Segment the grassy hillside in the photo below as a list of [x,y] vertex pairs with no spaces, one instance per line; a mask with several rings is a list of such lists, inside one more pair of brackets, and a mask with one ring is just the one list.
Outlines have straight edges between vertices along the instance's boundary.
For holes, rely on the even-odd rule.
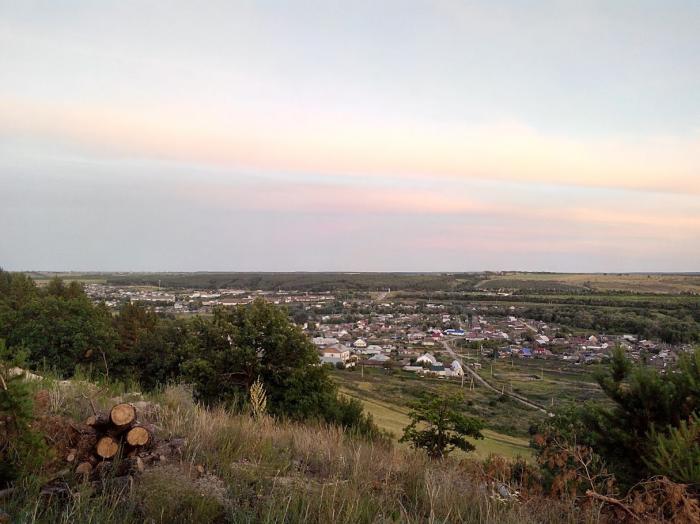
[[[16,490],[2,499],[3,508],[15,522],[87,523],[260,522],[364,523],[379,522],[444,522],[521,523],[595,522],[594,514],[582,513],[569,503],[532,496],[526,502],[501,500],[493,480],[511,478],[511,465],[502,461],[459,460],[458,456],[431,463],[425,454],[380,441],[369,441],[347,434],[341,428],[310,424],[306,425],[229,413],[222,409],[209,410],[195,404],[186,388],[172,387],[152,396],[127,395],[107,386],[99,387],[79,382],[58,384],[42,382],[35,386],[45,392],[44,410],[35,426],[44,430],[55,454],[40,473],[21,480]],[[117,478],[85,483],[65,468],[65,450],[60,446],[62,429],[92,413],[88,398],[100,409],[119,401],[139,399],[149,403],[150,409],[139,418],[155,424],[160,438],[183,437],[187,443],[180,458],[163,459],[119,484]],[[64,490],[61,496],[40,496],[41,488],[50,479]]]

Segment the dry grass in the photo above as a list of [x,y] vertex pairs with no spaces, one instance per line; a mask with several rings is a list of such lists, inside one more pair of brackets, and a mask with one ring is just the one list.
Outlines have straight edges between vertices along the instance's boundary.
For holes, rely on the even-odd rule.
[[[526,502],[515,500],[507,501],[498,496],[496,486],[478,461],[449,459],[433,463],[422,453],[385,443],[378,443],[352,437],[339,428],[320,424],[307,425],[230,413],[222,409],[208,410],[194,403],[188,389],[179,386],[166,389],[150,400],[161,406],[149,415],[158,426],[161,437],[185,437],[188,443],[181,461],[164,462],[139,477],[130,485],[117,491],[83,487],[68,501],[38,501],[38,484],[27,479],[20,493],[6,508],[19,522],[314,522],[318,523],[437,522],[522,523],[535,522],[590,522],[594,520],[578,513],[571,505],[533,497]],[[72,392],[52,401],[52,405],[80,417],[90,408],[79,392]],[[100,405],[108,403],[113,392],[98,392],[94,402]]]

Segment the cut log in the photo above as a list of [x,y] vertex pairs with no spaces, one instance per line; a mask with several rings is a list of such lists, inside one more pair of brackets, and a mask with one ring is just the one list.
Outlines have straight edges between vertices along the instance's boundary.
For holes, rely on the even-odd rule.
[[129,445],[136,447],[146,446],[153,441],[153,428],[146,425],[139,425],[131,428],[126,434],[126,439]]
[[82,462],[77,466],[75,470],[76,474],[80,474],[86,477],[90,475],[93,469],[93,465],[89,462]]
[[110,412],[110,418],[112,422],[116,427],[121,428],[126,427],[135,422],[136,418],[136,410],[133,405],[126,403],[122,403],[114,406]]
[[115,456],[119,450],[119,446],[118,441],[114,438],[110,436],[104,436],[98,440],[96,447],[96,451],[97,455],[104,459],[109,459]]
[[74,462],[76,458],[77,452],[77,450],[75,449],[71,449],[68,454],[66,458],[67,462]]

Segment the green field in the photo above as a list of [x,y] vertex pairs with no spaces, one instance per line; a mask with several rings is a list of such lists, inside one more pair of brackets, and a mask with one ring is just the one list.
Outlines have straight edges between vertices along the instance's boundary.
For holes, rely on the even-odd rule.
[[511,457],[519,455],[528,457],[532,454],[528,446],[528,431],[529,424],[541,419],[541,413],[512,402],[496,402],[497,396],[483,388],[469,389],[468,384],[462,389],[458,382],[450,382],[438,379],[420,378],[412,374],[401,372],[390,375],[384,375],[381,370],[365,368],[364,377],[360,371],[334,371],[333,376],[340,386],[342,394],[360,400],[379,426],[391,432],[398,439],[409,420],[407,415],[410,403],[418,398],[422,392],[437,394],[448,392],[463,395],[465,399],[465,413],[480,418],[485,421],[487,429],[484,433],[485,438],[474,442],[476,446],[476,454],[483,458],[493,453]]
[[652,293],[672,294],[689,293],[700,294],[700,274],[649,274],[633,273],[615,274],[611,273],[601,274],[567,274],[545,273],[528,273],[510,272],[506,274],[491,275],[476,285],[477,289],[509,289],[521,291],[528,291],[547,290],[564,292],[571,291],[581,291],[601,293],[609,292]]
[[588,400],[605,401],[605,397],[595,380],[592,373],[593,369],[587,366],[580,367],[557,360],[516,359],[501,359],[491,362],[485,363],[480,372],[481,376],[498,389],[524,396],[530,400],[547,407],[560,407]]
[[[343,394],[361,401],[367,412],[371,413],[375,421],[380,428],[389,431],[398,439],[402,433],[403,428],[409,424],[408,408],[402,408],[394,404],[390,404],[365,398],[345,389],[340,389]],[[481,458],[485,458],[492,454],[496,454],[511,457],[521,456],[527,458],[531,457],[532,451],[529,447],[528,439],[506,435],[488,429],[483,431],[484,440],[471,440],[476,447],[475,454]]]

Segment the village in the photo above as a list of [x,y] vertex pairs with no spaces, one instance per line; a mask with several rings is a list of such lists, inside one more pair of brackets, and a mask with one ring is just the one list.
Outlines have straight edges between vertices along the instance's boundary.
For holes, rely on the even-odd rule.
[[163,315],[209,315],[217,308],[247,304],[260,297],[274,304],[287,306],[293,319],[311,339],[318,350],[320,362],[340,369],[367,366],[379,367],[389,372],[400,371],[427,376],[458,379],[464,375],[464,365],[478,370],[485,361],[499,359],[544,359],[570,366],[583,366],[602,362],[609,358],[614,347],[621,346],[632,360],[643,362],[662,370],[673,364],[681,353],[690,347],[645,339],[633,334],[614,334],[576,331],[519,316],[517,304],[506,307],[482,302],[443,303],[413,298],[392,298],[390,294],[275,291],[228,289],[164,289],[157,287],[119,286],[92,283],[86,285],[86,293],[94,302],[103,302],[114,311],[126,302],[143,304]]

